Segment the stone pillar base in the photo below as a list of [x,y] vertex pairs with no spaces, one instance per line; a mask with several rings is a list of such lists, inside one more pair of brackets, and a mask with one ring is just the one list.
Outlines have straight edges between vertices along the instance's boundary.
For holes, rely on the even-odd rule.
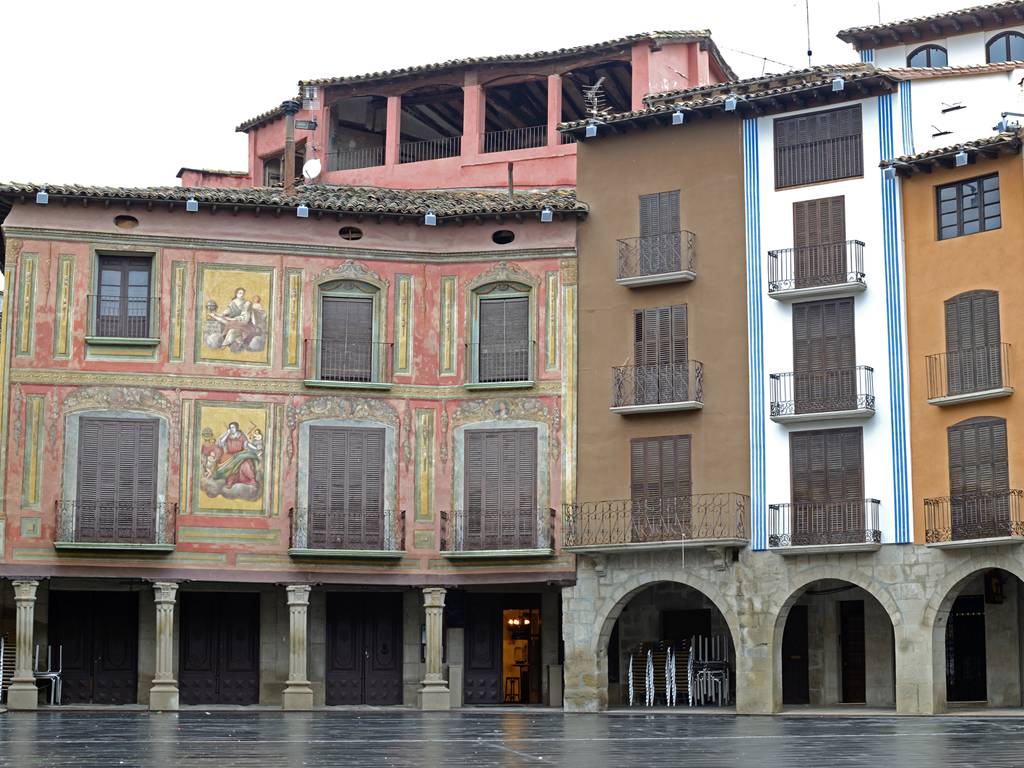
[[8,695],[7,708],[11,710],[34,710],[38,708],[38,697],[39,693],[34,679],[31,681],[23,681],[13,680],[8,690]]
[[425,685],[418,693],[418,705],[421,710],[428,711],[442,711],[451,709],[451,694],[448,686],[432,684],[434,685]]
[[291,683],[284,689],[282,700],[282,709],[286,711],[312,711],[313,707],[313,692],[311,687],[308,683],[304,684],[300,683]]
[[175,711],[179,709],[179,692],[176,683],[157,683],[151,687],[150,692],[149,709],[152,711]]

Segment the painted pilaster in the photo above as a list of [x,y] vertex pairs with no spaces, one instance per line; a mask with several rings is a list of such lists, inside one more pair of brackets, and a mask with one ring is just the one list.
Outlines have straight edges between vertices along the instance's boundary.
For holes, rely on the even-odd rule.
[[563,102],[561,75],[553,74],[547,76],[547,146],[559,146],[561,142],[561,135],[558,129],[558,125],[561,121]]
[[8,693],[8,708],[12,710],[32,710],[38,707],[38,691],[33,672],[34,625],[37,588],[39,584],[39,580],[16,580],[12,582],[15,594],[16,610],[16,654],[14,675]]
[[442,646],[443,612],[446,590],[439,587],[423,588],[426,630],[426,673],[419,694],[419,707],[424,710],[446,710],[451,708],[451,698],[449,689],[442,670]]
[[486,108],[486,96],[484,88],[476,82],[476,73],[467,73],[463,88],[464,95],[463,118],[463,135],[461,149],[462,157],[475,157],[479,155],[482,147],[482,137],[485,128]]
[[300,584],[286,586],[289,615],[289,673],[288,682],[283,694],[283,709],[304,711],[313,710],[313,692],[307,673],[308,623],[309,598],[311,590],[311,585]]
[[156,643],[155,666],[155,674],[150,692],[149,708],[154,711],[177,710],[179,706],[179,694],[177,682],[174,676],[173,660],[175,655],[174,630],[174,614],[178,584],[174,582],[155,582],[153,586],[156,617],[155,639]]
[[401,139],[401,96],[388,96],[386,105],[385,166],[396,166],[399,161],[399,146]]

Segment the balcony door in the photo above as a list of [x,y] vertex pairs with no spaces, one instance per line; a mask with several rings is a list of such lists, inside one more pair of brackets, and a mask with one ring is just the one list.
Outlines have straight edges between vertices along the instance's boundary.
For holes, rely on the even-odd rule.
[[467,430],[465,434],[464,506],[461,529],[456,532],[465,550],[533,549],[537,547],[537,429],[497,429],[493,430]]
[[689,400],[688,358],[688,335],[687,304],[669,306],[634,311],[634,356],[635,364],[633,401],[636,405],[681,402]]
[[689,435],[631,439],[630,445],[630,467],[632,510],[630,525],[630,542],[671,541],[681,539],[691,534],[691,506],[692,486],[691,463],[691,439]]
[[793,228],[795,284],[796,288],[841,284],[847,282],[847,272],[845,254],[846,229],[845,224],[845,200],[842,196],[794,202],[793,207]]
[[372,298],[332,296],[321,296],[320,360],[319,379],[327,381],[369,382],[373,380],[373,316],[374,302]]
[[77,482],[75,505],[75,540],[81,542],[156,543],[156,494],[159,421],[155,419],[122,419],[99,417],[84,417],[79,420]]
[[95,310],[95,332],[98,337],[145,338],[150,336],[150,279],[152,259],[148,257],[100,255],[98,263],[99,270],[98,289]]
[[640,195],[639,275],[656,275],[681,271],[680,196],[679,190]]
[[479,303],[477,378],[479,382],[502,382],[529,381],[530,375],[529,299],[527,295],[504,297],[482,298]]
[[307,545],[313,549],[381,550],[385,543],[384,478],[384,454],[385,430],[376,428],[322,427],[310,427],[309,444],[309,489],[307,519]]
[[961,294],[945,301],[945,319],[948,393],[952,395],[1002,388],[999,306],[998,292],[979,290]]
[[792,545],[860,543],[865,540],[862,428],[853,428],[794,432],[790,434],[791,491],[792,513]]
[[857,406],[856,354],[853,297],[793,304],[793,328],[794,396],[796,413],[813,413],[852,410]]
[[1006,420],[989,417],[982,417],[965,421],[948,428],[949,468],[952,536],[953,540],[1006,536],[1011,534]]

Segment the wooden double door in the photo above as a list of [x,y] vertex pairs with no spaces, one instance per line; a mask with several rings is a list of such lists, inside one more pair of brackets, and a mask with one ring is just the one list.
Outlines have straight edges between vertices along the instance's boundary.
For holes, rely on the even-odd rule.
[[183,704],[214,704],[249,705],[259,703],[259,593],[211,593],[195,592],[181,594],[181,616],[179,682],[180,699]]
[[401,593],[355,593],[333,592],[327,594],[327,630],[326,705],[394,705],[403,703],[402,656],[402,636],[403,614]]
[[[138,625],[138,592],[90,592],[53,590],[49,599],[49,628],[52,666],[56,668],[63,661],[61,704],[94,704],[111,705],[132,704],[137,701]],[[46,659],[41,655],[39,664],[45,668]],[[41,645],[40,653],[46,654]]]

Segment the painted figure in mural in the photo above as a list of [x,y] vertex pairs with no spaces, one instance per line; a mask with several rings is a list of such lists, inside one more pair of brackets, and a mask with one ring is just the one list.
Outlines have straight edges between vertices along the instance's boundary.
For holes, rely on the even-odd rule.
[[219,312],[216,302],[211,300],[207,302],[207,320],[204,325],[204,342],[209,349],[229,349],[234,352],[251,351],[257,352],[263,350],[266,344],[267,322],[267,314],[258,295],[251,301],[246,298],[246,289],[239,287],[223,312]]
[[241,430],[238,422],[231,422],[223,434],[214,441],[212,428],[205,428],[202,433],[202,488],[209,496],[250,500],[259,499],[262,493],[264,442],[262,431],[255,427],[247,434]]

